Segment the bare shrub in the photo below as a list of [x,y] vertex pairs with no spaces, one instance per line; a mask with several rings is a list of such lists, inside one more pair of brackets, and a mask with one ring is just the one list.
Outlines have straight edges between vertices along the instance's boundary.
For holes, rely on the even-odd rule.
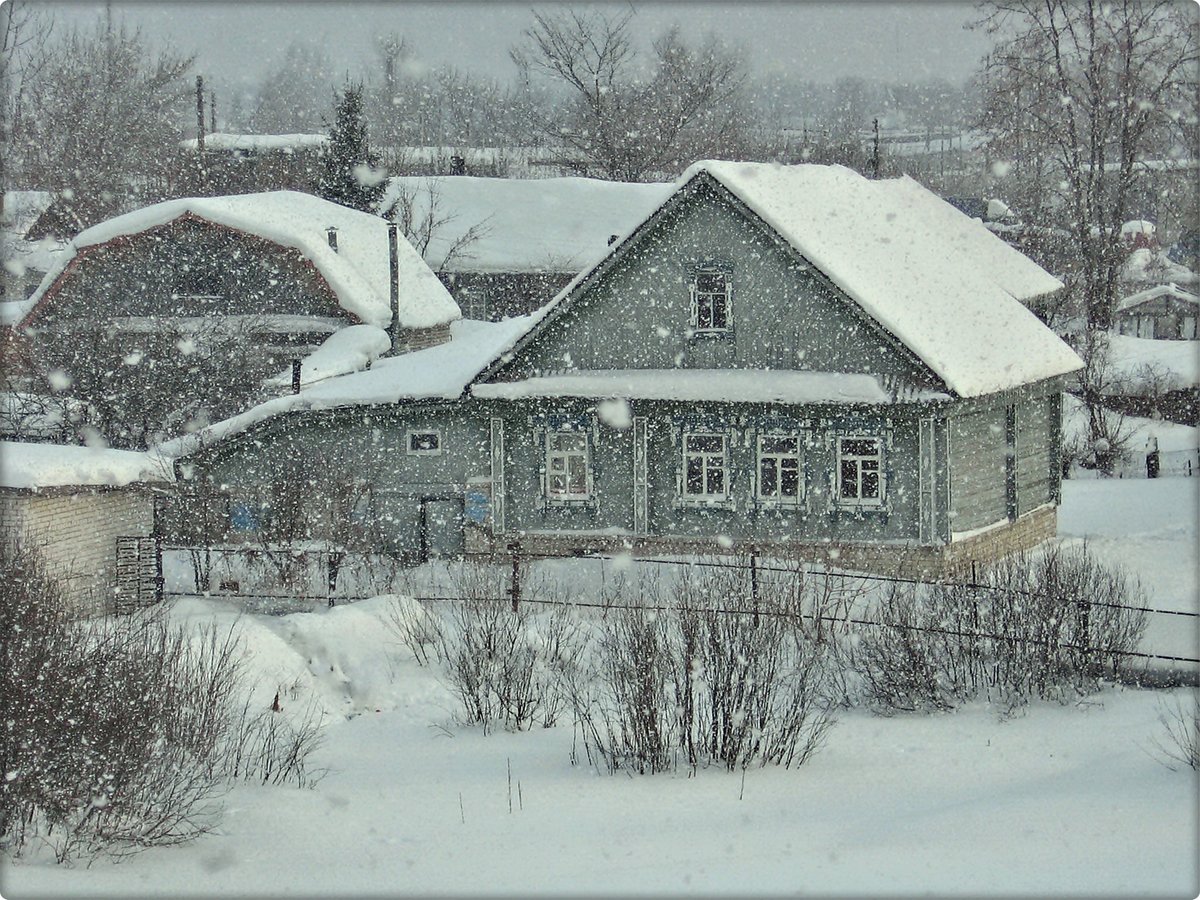
[[394,596],[385,613],[384,625],[394,637],[411,651],[419,666],[425,666],[430,663],[431,655],[436,656],[445,639],[441,618],[425,603],[409,597]]
[[1159,721],[1162,732],[1160,736],[1152,739],[1167,768],[1175,769],[1179,764],[1200,771],[1200,695],[1193,691],[1189,703],[1176,697],[1173,704],[1161,703]]
[[731,770],[757,764],[801,765],[818,749],[832,723],[827,644],[814,638],[814,604],[821,595],[799,570],[751,576],[747,568],[687,569],[678,582],[672,602],[660,604],[656,584],[643,587],[632,608],[610,611],[601,629],[595,666],[571,696],[589,759],[613,772],[623,768],[643,773],[668,770],[682,760],[692,768],[716,764]]
[[[228,787],[230,748],[244,741],[245,722],[235,713],[244,689],[241,647],[234,628],[183,629],[169,624],[159,608],[127,616],[79,621],[71,616],[61,590],[34,550],[0,543],[0,627],[4,635],[0,694],[3,698],[5,727],[0,744],[0,844],[18,854],[35,841],[46,844],[59,862],[103,853],[119,857],[148,847],[184,843],[214,828],[221,811],[220,799]],[[264,749],[274,767],[302,765],[313,743],[309,738]]]
[[1095,691],[1103,674],[1116,671],[1123,654],[1135,649],[1145,626],[1144,593],[1119,567],[1104,564],[1084,547],[1053,545],[1037,555],[1019,554],[1004,559],[984,573],[981,587],[946,584],[892,587],[874,606],[869,619],[879,624],[863,628],[852,660],[869,702],[883,710],[944,710],[975,697],[1010,705],[1036,698],[1062,701]]
[[271,708],[253,713],[250,702],[246,701],[242,706],[224,750],[223,771],[230,779],[250,781],[262,784],[291,785],[302,788],[314,787],[327,773],[325,768],[309,769],[309,756],[323,744],[322,720],[315,707],[310,704],[297,720]]
[[458,596],[465,598],[451,605],[446,627],[439,627],[441,636],[435,646],[462,706],[462,720],[467,724],[481,724],[486,731],[498,723],[509,730],[526,730],[536,725],[553,726],[566,703],[562,682],[581,652],[583,633],[569,612],[569,601],[562,597],[552,602],[551,612],[534,612],[529,604],[513,611],[504,596],[507,591],[506,575],[501,568],[465,563],[455,572]]

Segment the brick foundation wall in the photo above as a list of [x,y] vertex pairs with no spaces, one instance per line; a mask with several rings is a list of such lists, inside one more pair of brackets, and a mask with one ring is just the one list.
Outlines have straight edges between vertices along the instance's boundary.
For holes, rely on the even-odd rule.
[[38,494],[6,491],[0,494],[0,535],[7,541],[19,540],[40,549],[51,573],[61,579],[69,602],[83,615],[96,615],[111,612],[116,579],[116,539],[121,536],[150,535],[153,521],[153,503],[151,495],[141,490],[82,490],[77,493]]
[[[947,545],[931,546],[904,544],[767,542],[754,545],[761,555],[818,562],[833,568],[918,580],[962,580],[971,576],[973,566],[978,569],[1005,556],[1034,547],[1056,535],[1057,509],[1048,505],[1027,514],[1016,521]],[[742,542],[727,547],[712,539],[672,537],[646,537],[531,533],[507,535],[491,540],[483,529],[468,527],[467,552],[473,555],[507,555],[510,542],[517,541],[523,555],[561,557],[596,552],[628,552],[641,557],[660,555],[702,555],[729,556],[749,553],[752,545]]]
[[451,340],[450,324],[449,323],[422,329],[404,329],[396,337],[392,355],[411,352],[446,343]]

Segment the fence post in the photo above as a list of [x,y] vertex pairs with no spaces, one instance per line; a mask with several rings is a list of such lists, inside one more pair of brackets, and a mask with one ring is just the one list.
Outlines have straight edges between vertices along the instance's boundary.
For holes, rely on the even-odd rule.
[[510,587],[511,607],[514,613],[518,612],[520,599],[520,563],[519,542],[511,542],[507,548],[510,550],[512,562]]

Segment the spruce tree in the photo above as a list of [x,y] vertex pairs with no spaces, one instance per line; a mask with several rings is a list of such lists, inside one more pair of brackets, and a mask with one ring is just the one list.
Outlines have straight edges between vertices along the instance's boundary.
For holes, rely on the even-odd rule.
[[334,122],[330,130],[330,140],[322,156],[322,170],[318,185],[318,195],[339,204],[369,212],[375,209],[385,190],[384,173],[378,169],[378,158],[370,149],[366,124],[363,113],[363,87],[361,83],[346,85],[335,98]]

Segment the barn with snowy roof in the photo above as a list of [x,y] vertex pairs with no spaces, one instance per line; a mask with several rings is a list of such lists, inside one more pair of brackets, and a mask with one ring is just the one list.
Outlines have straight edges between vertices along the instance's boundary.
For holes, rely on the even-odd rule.
[[[19,328],[33,338],[43,368],[64,372],[75,390],[89,401],[143,390],[147,402],[174,403],[211,420],[241,410],[272,376],[309,357],[329,340],[368,347],[370,356],[436,345],[450,339],[449,324],[461,315],[453,299],[396,228],[384,219],[296,191],[170,200],[110,219],[80,233],[43,279]],[[358,325],[354,340],[340,334]],[[201,397],[179,397],[190,390],[202,392]]]
[[[463,351],[453,382],[422,393],[413,386],[437,379],[418,359],[443,348],[414,353],[409,376],[376,368],[303,391],[285,410],[261,409],[198,434],[183,454],[197,479],[247,490],[288,480],[271,462],[337,451],[340,465],[369,483],[384,545],[404,551],[502,552],[514,543],[533,555],[600,551],[784,554],[825,559],[840,567],[939,577],[1036,543],[1054,534],[1059,491],[1062,389],[1081,360],[1022,304],[1062,288],[1058,281],[972,220],[909,179],[871,181],[840,167],[701,162],[688,169],[671,193],[543,308],[519,321],[468,324],[483,330]],[[437,514],[416,505],[421,497],[444,505]],[[391,503],[400,496],[413,503],[403,515]]]

